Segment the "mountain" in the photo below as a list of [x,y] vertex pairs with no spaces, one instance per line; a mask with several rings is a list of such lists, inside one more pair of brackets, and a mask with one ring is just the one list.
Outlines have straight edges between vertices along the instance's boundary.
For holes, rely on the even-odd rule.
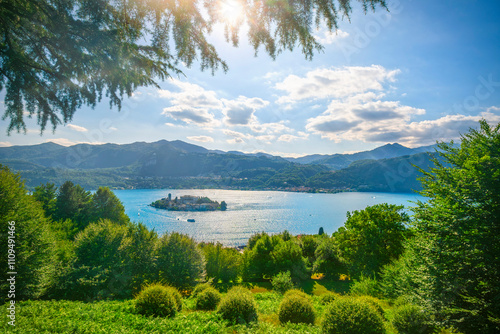
[[0,147],[0,163],[20,172],[30,189],[44,183],[50,182],[60,185],[68,179],[89,189],[95,189],[102,185],[117,188],[193,188],[197,187],[239,189],[262,189],[293,190],[298,188],[309,191],[331,191],[346,190],[404,192],[411,191],[419,186],[416,178],[419,174],[412,164],[425,168],[431,165],[429,152],[434,146],[411,149],[398,144],[388,144],[370,151],[351,154],[313,155],[291,160],[263,153],[247,154],[235,151],[227,152],[211,150],[177,140],[171,141],[162,140],[152,143],[138,142],[124,145],[112,144],[93,145],[81,144],[67,147],[52,143],[26,146]]
[[324,165],[334,170],[339,170],[347,167],[352,163],[356,161],[371,159],[373,160],[386,159],[427,152],[434,152],[436,145],[413,148],[406,147],[397,143],[392,144],[387,144],[369,151],[365,151],[351,154],[315,155],[310,155],[298,158],[287,158],[288,161],[304,164],[313,164]]

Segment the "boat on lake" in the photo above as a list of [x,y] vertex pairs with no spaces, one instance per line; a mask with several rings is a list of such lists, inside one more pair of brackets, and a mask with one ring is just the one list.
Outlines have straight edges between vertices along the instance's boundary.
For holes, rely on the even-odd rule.
[[187,219],[187,222],[195,222],[195,219]]

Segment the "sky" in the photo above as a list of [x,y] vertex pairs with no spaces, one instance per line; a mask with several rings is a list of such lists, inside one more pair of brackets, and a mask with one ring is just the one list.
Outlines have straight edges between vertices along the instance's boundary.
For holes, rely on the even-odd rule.
[[[500,123],[500,1],[426,0],[415,1],[391,0],[388,4],[389,12],[381,9],[366,14],[355,4],[350,19],[340,20],[338,32],[331,34],[320,28],[315,34],[324,47],[324,52],[316,54],[311,62],[298,49],[280,54],[274,61],[261,49],[255,58],[253,49],[246,43],[243,30],[238,49],[226,43],[221,28],[215,27],[210,39],[229,66],[229,72],[202,72],[196,62],[191,68],[181,67],[185,75],[160,82],[160,89],[150,87],[137,90],[132,97],[124,99],[122,110],[111,109],[105,99],[94,109],[84,107],[78,110],[69,124],[59,126],[53,134],[49,128],[41,135],[35,120],[27,120],[28,133],[6,133],[8,120],[0,120],[0,146],[30,145],[51,141],[62,145],[146,142],[180,140],[212,149],[252,153],[263,152],[281,156],[296,157],[311,154],[348,153],[372,149],[390,143],[397,143],[410,147],[432,145],[439,141],[457,140],[483,118],[493,125]],[[3,101],[0,110],[3,115]]]

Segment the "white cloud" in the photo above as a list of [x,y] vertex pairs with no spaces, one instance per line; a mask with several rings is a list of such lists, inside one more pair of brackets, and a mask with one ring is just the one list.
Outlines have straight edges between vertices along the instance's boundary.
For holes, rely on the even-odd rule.
[[89,130],[84,127],[76,125],[71,124],[67,124],[66,126],[71,129],[78,132],[89,132],[87,131]]
[[259,141],[264,142],[268,144],[271,144],[271,141],[275,139],[277,137],[273,135],[262,135],[260,136],[256,136],[255,139]]
[[301,139],[307,139],[309,136],[309,134],[303,132],[299,132],[299,136],[289,134],[285,134],[281,135],[278,139],[278,141],[287,142],[289,142]]
[[234,100],[221,99],[224,105],[223,113],[225,116],[224,122],[229,126],[242,125],[248,125],[251,123],[256,123],[257,121],[254,112],[259,109],[266,107],[269,103],[269,102],[259,98],[251,98],[240,96]]
[[331,32],[326,29],[323,29],[317,33],[314,37],[320,44],[327,45],[334,43],[336,40],[348,37],[349,33],[346,32],[339,29],[335,32]]
[[187,139],[199,142],[204,142],[202,143],[210,142],[214,142],[214,139],[212,137],[208,136],[188,136]]
[[0,147],[8,147],[13,146],[10,142],[0,142]]
[[189,124],[193,124],[206,127],[215,127],[221,123],[217,120],[216,120],[214,115],[205,109],[187,106],[188,105],[177,105],[165,108],[164,107],[162,114],[170,117],[175,120],[179,120]]
[[316,69],[307,73],[304,77],[299,77],[295,75],[290,75],[281,82],[276,84],[274,88],[284,91],[288,94],[277,99],[277,103],[284,104],[291,103],[306,99],[343,98],[359,94],[377,91],[383,91],[385,83],[395,81],[395,76],[401,71],[397,70],[388,70],[381,66],[377,65],[373,65],[368,67],[349,67],[326,69]]
[[172,79],[171,82],[181,90],[178,92],[173,92],[166,90],[158,90],[159,97],[169,99],[173,105],[184,106],[189,106],[195,108],[206,108],[210,109],[222,107],[222,103],[217,97],[216,92],[205,89],[199,85]]
[[361,140],[365,142],[396,142],[411,147],[434,144],[438,140],[446,141],[459,138],[461,134],[468,132],[469,128],[476,128],[479,120],[483,118],[492,123],[500,122],[500,114],[497,110],[490,108],[476,116],[459,115],[447,115],[435,120],[412,121],[412,116],[425,114],[425,110],[402,105],[398,102],[390,101],[374,101],[362,104],[351,104],[344,102],[334,101],[322,115],[312,118],[307,121],[306,129],[313,133],[337,142],[344,140]]

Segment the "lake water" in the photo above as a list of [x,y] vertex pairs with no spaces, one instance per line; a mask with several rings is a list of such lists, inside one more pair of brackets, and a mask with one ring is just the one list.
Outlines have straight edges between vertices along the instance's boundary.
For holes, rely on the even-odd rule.
[[[331,234],[345,223],[347,211],[361,210],[367,206],[382,203],[401,204],[407,207],[414,205],[408,201],[424,200],[424,198],[416,194],[399,194],[383,193],[351,192],[332,194],[317,194],[271,191],[246,191],[210,189],[206,190],[196,189],[191,190],[145,189],[135,190],[114,190],[115,194],[124,204],[126,212],[132,220],[144,223],[148,228],[153,229],[160,234],[174,231],[188,234],[198,241],[218,241],[227,246],[237,246],[246,244],[248,239],[252,234],[264,231],[272,234],[281,232],[286,229],[293,234],[317,234],[320,227],[324,228],[325,233]],[[148,205],[154,201],[167,196],[170,192],[173,198],[185,195],[205,196],[219,202],[225,200],[228,206],[227,211],[197,212],[179,212],[156,209]],[[188,219],[195,219],[194,223],[186,221]]]

